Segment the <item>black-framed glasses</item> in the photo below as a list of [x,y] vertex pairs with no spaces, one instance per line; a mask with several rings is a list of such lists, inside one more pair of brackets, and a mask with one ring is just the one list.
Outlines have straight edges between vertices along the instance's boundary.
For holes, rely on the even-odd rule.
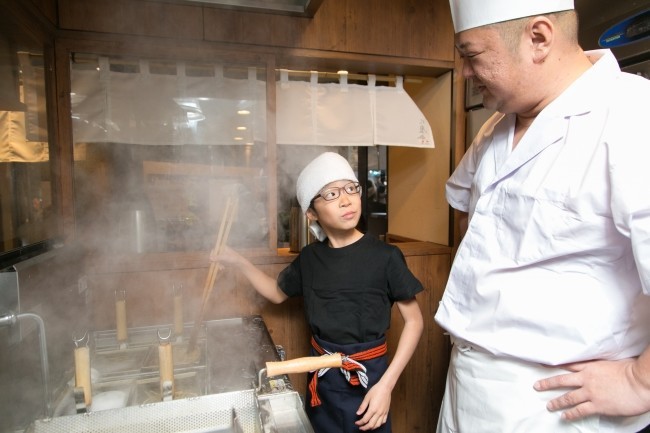
[[350,182],[340,187],[333,187],[325,189],[319,192],[312,200],[309,207],[312,207],[315,200],[322,197],[325,201],[332,201],[337,199],[340,195],[342,190],[346,192],[346,194],[351,195],[359,194],[361,189],[360,183],[356,182]]

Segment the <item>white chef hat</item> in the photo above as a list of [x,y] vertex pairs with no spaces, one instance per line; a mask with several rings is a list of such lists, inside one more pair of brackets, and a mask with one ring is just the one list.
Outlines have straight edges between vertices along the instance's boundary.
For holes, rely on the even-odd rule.
[[[340,180],[348,180],[358,182],[357,178],[348,161],[342,156],[337,153],[331,152],[325,152],[314,159],[303,169],[298,178],[296,188],[297,198],[303,212],[306,213],[312,200],[324,186],[332,182]],[[326,236],[319,224],[315,221],[310,223],[310,230],[320,241],[324,240]]]
[[455,32],[458,33],[473,28],[496,23],[532,16],[574,9],[574,0],[450,0],[451,13]]

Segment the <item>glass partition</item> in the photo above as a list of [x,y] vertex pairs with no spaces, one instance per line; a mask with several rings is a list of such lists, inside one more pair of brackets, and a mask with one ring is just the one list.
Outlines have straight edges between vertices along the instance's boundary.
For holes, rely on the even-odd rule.
[[208,250],[213,247],[229,201],[238,204],[237,214],[229,232],[231,243],[247,248],[269,248],[268,183],[266,136],[266,73],[264,68],[254,65],[241,65],[174,62],[151,59],[115,59],[92,55],[74,54],[71,64],[71,94],[74,148],[75,215],[80,236],[89,247],[134,253]]
[[0,261],[6,265],[8,256],[18,254],[55,236],[57,227],[53,208],[45,81],[45,66],[43,44],[15,24],[11,18],[3,14],[0,18],[0,179]]

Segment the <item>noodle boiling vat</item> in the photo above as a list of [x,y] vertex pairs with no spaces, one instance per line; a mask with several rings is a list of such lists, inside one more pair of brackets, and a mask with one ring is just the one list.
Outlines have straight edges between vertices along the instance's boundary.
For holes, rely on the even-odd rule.
[[189,337],[194,330],[188,326],[182,336],[172,336],[174,367],[173,372],[175,389],[173,398],[164,401],[159,372],[158,357],[160,330],[156,327],[129,328],[127,343],[119,342],[116,330],[95,332],[89,339],[92,386],[92,402],[89,407],[84,407],[83,398],[75,400],[75,383],[74,378],[54,396],[54,417],[36,420],[26,431],[35,433],[112,432],[157,432],[290,433],[313,433],[304,411],[300,397],[292,388],[287,376],[265,377],[265,363],[280,361],[282,350],[275,346],[261,317],[250,317],[206,321],[198,332],[195,351],[187,352]]

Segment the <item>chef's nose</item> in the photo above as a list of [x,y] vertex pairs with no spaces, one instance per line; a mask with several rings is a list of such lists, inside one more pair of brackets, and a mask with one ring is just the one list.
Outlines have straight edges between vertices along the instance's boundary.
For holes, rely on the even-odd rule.
[[466,58],[462,59],[462,67],[461,72],[463,77],[466,79],[472,78],[475,74],[473,68],[471,64],[471,61]]
[[350,198],[348,194],[344,192],[342,192],[339,197],[339,206],[343,207],[348,205],[351,204]]

